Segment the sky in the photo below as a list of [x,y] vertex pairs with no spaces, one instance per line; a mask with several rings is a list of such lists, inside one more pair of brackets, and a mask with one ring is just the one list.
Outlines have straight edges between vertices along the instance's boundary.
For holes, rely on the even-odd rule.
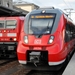
[[65,11],[64,9],[70,9],[68,8],[74,9],[70,11],[74,13],[71,13],[71,18],[74,19],[75,17],[75,12],[74,14],[75,10],[75,0],[12,0],[15,1],[24,1],[28,2],[33,3],[41,7],[49,7],[54,6],[52,7],[58,8],[66,12],[69,12],[69,10]]

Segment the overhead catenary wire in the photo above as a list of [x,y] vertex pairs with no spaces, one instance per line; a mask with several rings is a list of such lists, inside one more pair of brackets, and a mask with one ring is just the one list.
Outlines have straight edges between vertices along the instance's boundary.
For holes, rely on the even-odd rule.
[[64,2],[66,6],[70,8],[70,7],[66,2],[65,0],[62,1]]
[[68,3],[64,0],[63,1],[68,8],[66,8],[64,9],[71,19],[71,14],[74,9],[72,7],[69,3],[68,1]]
[[69,10],[74,10],[74,9],[71,4],[71,2],[70,4],[68,0],[68,3],[64,0],[63,1],[68,8],[66,9]]

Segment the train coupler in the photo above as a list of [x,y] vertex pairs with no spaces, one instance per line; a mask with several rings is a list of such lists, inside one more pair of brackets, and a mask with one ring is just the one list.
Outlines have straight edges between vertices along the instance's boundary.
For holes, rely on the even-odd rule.
[[37,52],[33,51],[28,54],[29,57],[29,61],[27,62],[33,63],[37,68],[37,64],[40,62],[40,58],[41,52]]

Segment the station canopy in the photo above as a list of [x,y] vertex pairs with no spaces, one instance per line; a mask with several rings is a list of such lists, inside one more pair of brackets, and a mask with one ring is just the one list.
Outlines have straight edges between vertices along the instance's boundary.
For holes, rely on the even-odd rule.
[[0,17],[5,16],[3,17],[8,16],[24,16],[27,15],[23,13],[14,9],[11,9],[0,5]]

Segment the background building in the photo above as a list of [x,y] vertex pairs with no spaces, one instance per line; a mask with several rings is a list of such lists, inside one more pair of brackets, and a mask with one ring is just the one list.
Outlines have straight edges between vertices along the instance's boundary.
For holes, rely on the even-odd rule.
[[13,5],[18,8],[20,8],[29,12],[33,10],[34,9],[38,9],[39,7],[40,6],[36,5],[33,3],[26,2],[22,0],[20,0],[16,2],[13,2]]
[[24,14],[30,13],[29,12],[20,8],[18,8],[15,6],[13,6],[13,9],[17,10],[18,12],[22,12]]
[[27,14],[28,12],[28,11],[18,8],[15,6],[13,6],[13,0],[0,0],[0,6],[2,6],[12,9],[19,11],[17,12],[22,12],[23,14]]
[[38,9],[39,7],[40,6],[33,4],[35,3],[30,3],[22,0],[14,1],[13,3],[13,0],[0,0],[0,6],[8,7],[8,8],[16,10],[25,14],[27,14],[27,13],[32,11],[34,9]]
[[11,8],[13,8],[12,0],[0,0],[0,5],[3,6]]

